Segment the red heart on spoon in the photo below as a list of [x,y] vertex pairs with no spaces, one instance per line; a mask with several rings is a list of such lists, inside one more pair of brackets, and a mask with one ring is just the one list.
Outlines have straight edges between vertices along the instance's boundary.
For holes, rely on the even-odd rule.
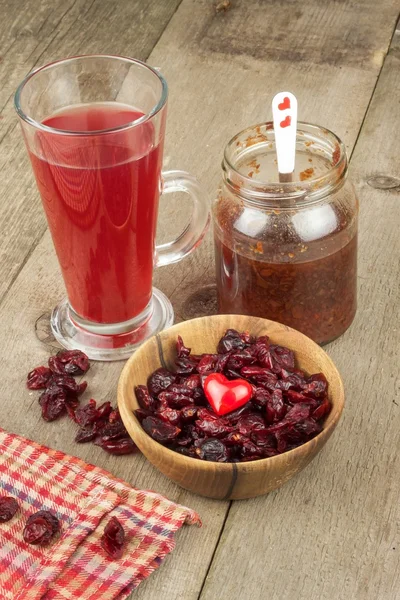
[[221,416],[239,408],[249,401],[253,392],[252,387],[247,381],[242,379],[230,380],[220,373],[212,373],[205,378],[204,385],[204,392],[215,413]]
[[291,118],[290,116],[286,116],[284,120],[280,122],[280,126],[283,128],[290,126],[291,122]]
[[290,101],[289,97],[284,97],[283,102],[279,103],[278,106],[279,110],[283,110],[291,108],[290,107]]

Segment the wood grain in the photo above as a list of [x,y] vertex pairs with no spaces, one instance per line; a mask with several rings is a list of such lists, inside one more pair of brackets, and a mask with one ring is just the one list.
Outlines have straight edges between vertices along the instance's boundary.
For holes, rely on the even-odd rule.
[[[398,600],[400,593],[400,561],[398,529],[400,521],[400,465],[398,460],[400,421],[399,345],[400,287],[399,189],[388,191],[373,189],[365,182],[374,174],[399,177],[400,105],[398,101],[400,90],[400,43],[395,36],[352,159],[351,173],[361,202],[359,261],[359,306],[356,319],[349,332],[326,348],[344,377],[347,403],[343,419],[333,440],[305,472],[278,492],[243,504],[233,504],[200,600],[243,598],[279,600],[283,598],[330,600]],[[255,551],[245,552],[242,547],[244,527]],[[227,563],[233,576],[225,575]]]
[[[399,132],[394,116],[399,106],[389,105],[384,128],[379,130],[379,108],[398,91],[398,50],[396,46],[387,61],[382,80],[357,147],[364,141],[354,171],[363,204],[360,277],[361,300],[357,320],[349,332],[328,349],[345,378],[348,406],[335,437],[308,468],[280,491],[259,500],[234,503],[202,596],[206,598],[233,598],[241,600],[268,596],[285,600],[377,600],[394,600],[399,552],[394,530],[398,503],[398,465],[395,461],[398,408],[392,401],[397,386],[396,339],[398,268],[392,257],[398,243],[398,192],[375,191],[365,183],[365,177],[377,171],[396,176]],[[218,184],[223,147],[232,135],[247,125],[270,118],[269,99],[285,85],[297,94],[302,118],[325,125],[342,137],[350,150],[354,147],[386,53],[398,11],[397,0],[354,2],[346,0],[331,2],[280,3],[270,0],[232,0],[230,11],[216,13],[212,0],[183,0],[150,57],[151,65],[160,66],[171,87],[165,161],[166,168],[186,168],[199,177],[212,197]],[[229,503],[204,499],[182,490],[157,472],[143,457],[110,457],[94,445],[78,446],[73,442],[74,426],[67,421],[47,425],[40,419],[36,397],[24,388],[24,376],[31,367],[46,361],[50,348],[38,342],[33,329],[36,319],[50,310],[65,292],[48,232],[34,249],[44,230],[44,221],[19,132],[15,128],[10,96],[17,83],[36,61],[42,63],[72,51],[112,51],[141,56],[141,47],[150,48],[167,23],[165,10],[179,2],[94,2],[8,2],[0,29],[11,48],[1,64],[4,101],[0,152],[2,257],[0,269],[2,291],[12,283],[0,309],[3,384],[0,394],[1,426],[99,465],[139,487],[156,490],[199,511],[205,524],[200,531],[188,528],[180,532],[176,549],[161,569],[140,585],[133,595],[138,599],[197,600],[224,523]],[[210,235],[204,245],[186,261],[157,271],[156,283],[172,300],[179,321],[188,298],[195,296],[190,302],[193,316],[201,306],[196,303],[206,284],[214,282]],[[106,365],[94,364],[88,376],[90,393],[94,398],[115,400],[116,386],[122,364]],[[169,199],[161,204],[160,237],[169,238],[189,216],[185,203]],[[289,27],[289,36],[278,39],[272,24],[291,19],[293,5],[303,11],[307,25]],[[130,17],[143,6],[150,7],[143,12],[140,28],[129,27]],[[361,43],[363,48],[355,62],[343,56]],[[245,39],[243,51],[234,48],[233,36]],[[298,62],[289,51],[302,52],[306,40],[308,50]],[[321,62],[320,54],[328,55],[331,47],[336,60]],[[364,41],[355,35],[362,15]],[[107,17],[112,9],[121,16],[120,22]],[[41,46],[28,58],[44,29]],[[200,304],[207,307],[207,289]],[[280,52],[273,54],[278,41]]]
[[13,98],[16,87],[30,70],[55,59],[78,54],[107,52],[132,56],[145,60],[148,56],[178,6],[181,0],[134,0],[113,2],[109,0],[54,0],[27,1],[3,0],[0,4],[2,19],[0,26],[0,190],[1,237],[0,242],[0,301],[46,229],[45,217],[41,208],[38,194],[13,107]]

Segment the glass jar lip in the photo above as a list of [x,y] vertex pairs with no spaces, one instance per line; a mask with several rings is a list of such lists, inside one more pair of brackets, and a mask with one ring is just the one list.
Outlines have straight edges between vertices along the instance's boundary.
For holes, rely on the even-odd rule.
[[[37,68],[27,74],[18,87],[15,93],[14,100],[14,107],[19,117],[24,121],[37,129],[53,134],[77,136],[89,136],[119,132],[140,125],[154,117],[165,105],[168,97],[168,86],[166,81],[162,75],[154,68],[140,60],[124,56],[108,54],[88,54],[86,55],[79,55],[57,60]],[[151,110],[137,119],[112,128],[91,131],[65,130],[48,126],[34,119],[24,112],[21,106],[21,96],[26,85],[31,79],[39,73],[52,68],[56,66],[85,59],[117,59],[126,62],[144,67],[150,71],[158,78],[161,83],[161,95],[159,100]]]
[[333,180],[342,180],[347,171],[347,157],[345,145],[337,135],[327,128],[306,122],[298,121],[297,126],[297,134],[296,141],[301,142],[305,135],[319,134],[320,139],[326,138],[335,149],[332,167],[325,173],[319,176],[302,181],[298,179],[288,182],[270,182],[252,178],[244,174],[236,168],[230,156],[230,151],[238,146],[241,138],[247,135],[249,136],[256,131],[260,136],[261,128],[271,133],[272,138],[269,142],[274,141],[274,133],[273,122],[269,121],[250,126],[236,134],[227,144],[225,148],[222,166],[226,176],[231,175],[232,181],[228,182],[240,194],[255,200],[285,198],[290,199],[319,198],[327,193],[327,187],[331,191]]

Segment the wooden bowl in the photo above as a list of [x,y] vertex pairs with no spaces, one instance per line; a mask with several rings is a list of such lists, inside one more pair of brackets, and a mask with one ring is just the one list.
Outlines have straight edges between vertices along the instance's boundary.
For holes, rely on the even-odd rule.
[[[281,486],[307,465],[322,448],[332,433],[341,415],[344,404],[344,392],[341,378],[334,364],[321,347],[299,332],[281,324],[264,319],[237,315],[216,315],[183,322],[164,331],[145,342],[127,362],[121,374],[118,387],[118,405],[124,423],[131,437],[148,460],[165,475],[184,488],[200,495],[218,499],[245,499],[265,494]],[[255,336],[268,335],[273,342],[286,346],[294,350],[299,367],[309,373],[323,372],[329,383],[329,397],[332,404],[332,409],[324,425],[323,431],[310,441],[297,448],[277,456],[244,463],[217,463],[204,461],[182,455],[162,446],[145,433],[133,412],[138,406],[134,391],[135,385],[146,384],[148,376],[158,367],[174,368],[175,346],[178,334],[182,336],[185,344],[196,354],[215,352],[219,340],[229,327],[241,331],[248,331]]]

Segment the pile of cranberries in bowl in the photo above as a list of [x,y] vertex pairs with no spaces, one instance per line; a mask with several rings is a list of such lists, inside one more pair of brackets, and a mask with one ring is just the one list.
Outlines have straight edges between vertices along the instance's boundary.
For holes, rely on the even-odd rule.
[[267,336],[256,337],[229,328],[220,340],[215,353],[196,355],[184,343],[181,337],[177,338],[175,366],[173,370],[159,368],[150,375],[146,385],[139,385],[134,389],[139,407],[134,412],[145,432],[157,442],[183,455],[202,460],[218,462],[243,462],[276,456],[304,444],[322,431],[324,421],[331,409],[331,403],[328,397],[328,383],[323,373],[308,374],[297,368],[295,353],[288,348],[272,343]]

